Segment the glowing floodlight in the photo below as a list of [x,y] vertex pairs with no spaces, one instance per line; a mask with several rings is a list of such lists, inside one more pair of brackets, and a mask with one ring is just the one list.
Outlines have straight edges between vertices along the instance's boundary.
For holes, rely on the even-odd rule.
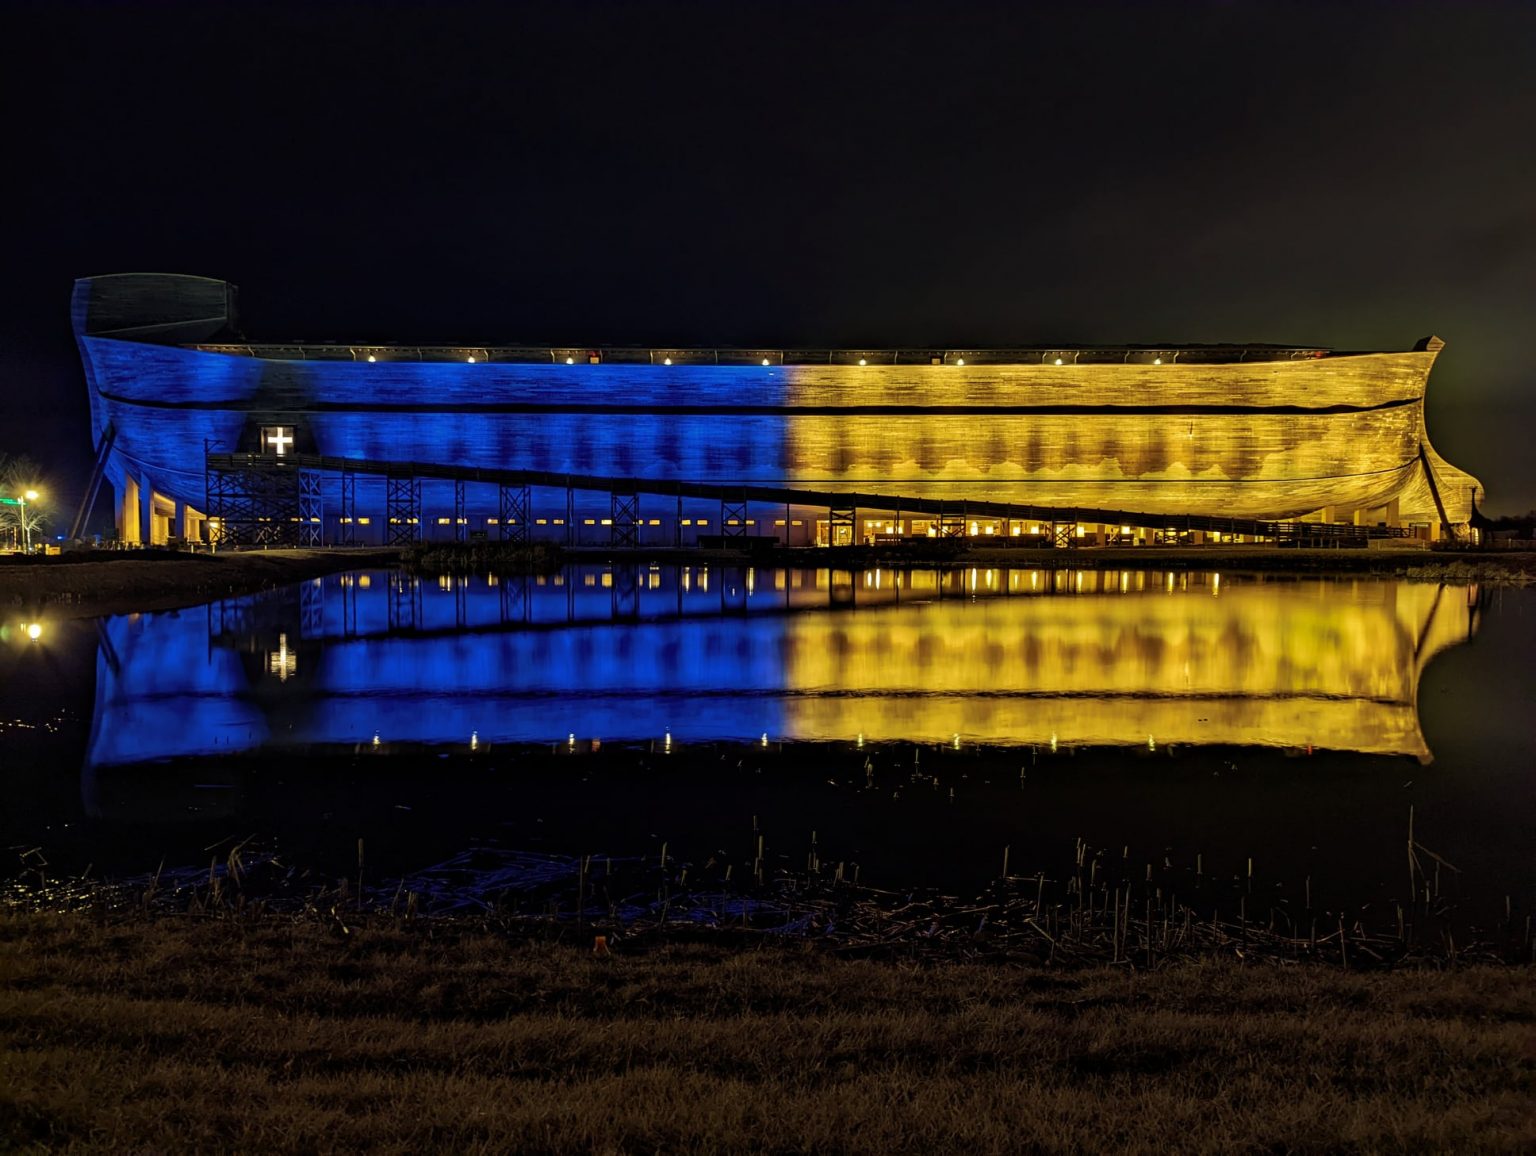
[[1060,358],[1056,358],[1053,363],[1057,366],[1063,365],[1063,360]]
[[367,358],[367,363],[375,363],[377,359],[375,355],[370,354]]
[[574,358],[570,357],[565,358],[565,364],[570,365],[574,365]]
[[1161,365],[1163,360],[1159,357],[1155,357],[1153,363],[1155,365]]
[[863,366],[867,365],[866,359],[862,358],[858,362],[859,366]]
[[467,357],[467,362],[470,364],[475,364],[477,360],[475,356],[472,355]]
[[965,365],[965,358],[956,358],[956,365],[962,367]]
[[761,364],[766,367],[770,365],[770,358],[763,358]]
[[31,623],[26,626],[25,630],[27,637],[31,640],[35,641],[39,639],[42,633],[42,626],[38,623]]
[[672,365],[672,359],[669,357],[664,358],[663,364],[667,366]]

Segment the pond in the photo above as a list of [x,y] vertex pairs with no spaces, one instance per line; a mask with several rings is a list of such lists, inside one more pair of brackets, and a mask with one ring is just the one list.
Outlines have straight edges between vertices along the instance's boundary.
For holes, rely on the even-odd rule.
[[816,858],[858,865],[865,883],[978,889],[998,874],[1006,847],[1013,871],[1060,871],[1085,842],[1101,854],[1285,889],[1316,888],[1342,906],[1390,902],[1408,886],[1403,863],[1410,806],[1417,840],[1447,860],[1445,887],[1493,906],[1530,904],[1534,825],[1529,706],[1536,698],[1536,591],[1463,585],[1188,572],[997,569],[869,572],[645,564],[571,567],[555,575],[424,579],[389,571],[348,573],[190,610],[5,626],[0,648],[0,757],[8,764],[2,825],[8,846],[41,846],[57,870],[130,871],[197,861],[222,839],[252,835],[287,855],[340,871],[364,838],[378,870],[413,871],[475,842],[568,854],[656,852],[752,862],[763,838],[775,863],[799,868]]

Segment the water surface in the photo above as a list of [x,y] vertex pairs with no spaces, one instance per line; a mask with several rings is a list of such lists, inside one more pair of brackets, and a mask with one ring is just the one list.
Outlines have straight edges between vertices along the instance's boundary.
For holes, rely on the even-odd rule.
[[117,870],[196,860],[221,839],[255,834],[299,860],[343,865],[363,837],[379,870],[412,870],[479,840],[560,852],[653,850],[750,862],[764,833],[776,864],[802,866],[813,843],[822,860],[861,862],[867,882],[979,887],[997,873],[1005,846],[1015,870],[1056,870],[1083,839],[1107,854],[1235,877],[1254,859],[1260,879],[1288,894],[1309,885],[1342,904],[1389,904],[1400,890],[1408,808],[1415,807],[1418,838],[1462,869],[1446,883],[1516,907],[1533,900],[1534,803],[1528,704],[1535,699],[1536,593],[1462,585],[1197,573],[1031,571],[873,572],[585,565],[541,578],[419,580],[387,571],[347,574],[189,610],[45,624],[36,642],[10,624],[0,646],[0,751],[8,764],[0,823],[8,845],[44,845],[60,867]]

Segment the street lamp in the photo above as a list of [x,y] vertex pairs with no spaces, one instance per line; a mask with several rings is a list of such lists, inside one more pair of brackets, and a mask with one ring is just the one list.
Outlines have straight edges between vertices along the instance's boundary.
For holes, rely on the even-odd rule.
[[30,501],[35,502],[39,495],[35,489],[28,489],[21,496],[19,501],[20,511],[20,517],[23,534],[24,554],[31,555],[31,538],[30,525],[26,513],[26,503]]

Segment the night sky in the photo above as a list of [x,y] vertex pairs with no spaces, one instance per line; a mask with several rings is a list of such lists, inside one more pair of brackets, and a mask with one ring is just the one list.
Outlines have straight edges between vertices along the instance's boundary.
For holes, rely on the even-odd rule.
[[1449,342],[1429,383],[1429,431],[1442,455],[1482,478],[1491,515],[1536,509],[1536,349],[1536,4],[946,4],[778,3],[468,5],[83,4],[55,1],[0,5],[7,245],[0,315],[0,450],[33,454],[64,505],[82,489],[90,463],[85,384],[67,326],[73,278],[120,271],[187,272],[238,283],[245,331],[253,338],[836,346],[1265,341],[1355,349],[1405,349],[1432,332]]

